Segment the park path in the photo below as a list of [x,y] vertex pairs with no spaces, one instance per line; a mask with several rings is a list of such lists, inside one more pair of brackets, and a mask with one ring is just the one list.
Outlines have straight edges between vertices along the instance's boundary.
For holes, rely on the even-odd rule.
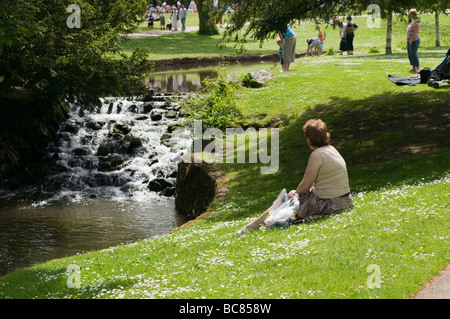
[[[445,269],[440,272],[437,276],[424,286],[424,288],[414,295],[411,299],[450,299],[450,264]],[[168,35],[176,33],[195,31],[199,29],[197,25],[192,27],[186,27],[185,31],[177,30],[179,31],[152,29],[148,31],[139,32],[131,34],[126,35],[123,37],[130,39],[138,39]]]
[[428,283],[425,285],[426,286],[411,298],[413,299],[450,299],[450,265],[449,265]]
[[168,35],[176,33],[188,32],[193,31],[198,31],[199,27],[197,26],[190,27],[186,26],[186,31],[181,31],[181,29],[178,29],[178,31],[167,30],[151,29],[149,31],[145,31],[133,33],[131,34],[121,36],[128,39],[141,39],[150,37],[154,37]]

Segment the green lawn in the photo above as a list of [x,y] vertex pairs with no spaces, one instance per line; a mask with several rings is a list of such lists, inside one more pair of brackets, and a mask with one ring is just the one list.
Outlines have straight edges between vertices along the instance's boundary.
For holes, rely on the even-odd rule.
[[[138,46],[150,49],[150,60],[168,59],[180,57],[201,57],[217,55],[235,55],[240,46],[235,44],[234,39],[223,39],[223,28],[220,28],[221,34],[214,36],[200,36],[197,31],[170,34],[168,30],[168,35],[163,37],[152,37],[144,39],[135,39],[125,41],[121,44],[125,52],[129,53]],[[359,25],[354,41],[355,53],[361,55],[378,50],[380,53],[384,53],[386,33],[386,21],[382,21],[381,28],[367,28],[367,17],[356,17],[353,21]],[[435,51],[434,34],[434,16],[424,14],[422,18],[421,39],[421,50]],[[293,24],[297,39],[297,52],[306,52],[306,39],[317,36],[314,22],[307,21]],[[392,48],[394,53],[404,53],[406,49],[406,35],[407,21],[401,21],[399,17],[394,17],[393,38]],[[278,49],[275,38],[262,42],[262,48],[260,43],[249,38],[245,44],[245,51],[238,54],[261,54],[276,53]],[[322,24],[325,38],[324,47],[325,52],[331,48],[336,52],[339,48],[339,32],[331,26]],[[441,15],[440,19],[441,41],[442,46],[448,45],[450,41],[450,16]],[[189,14],[187,26],[198,25],[197,14]],[[143,31],[148,29],[145,24],[136,31]]]
[[[133,244],[92,252],[37,265],[31,268],[18,270],[0,278],[0,298],[339,298],[410,298],[450,262],[449,236],[450,152],[449,86],[434,90],[426,85],[396,86],[387,79],[387,75],[409,76],[409,64],[400,38],[394,41],[395,55],[367,54],[372,46],[382,47],[375,36],[378,31],[360,29],[356,41],[356,55],[352,57],[338,55],[298,59],[288,73],[280,73],[278,64],[271,70],[276,77],[260,89],[239,89],[237,102],[244,114],[243,124],[255,126],[277,126],[280,130],[279,169],[276,174],[260,175],[260,167],[264,164],[217,164],[229,176],[229,196],[213,203],[214,213],[207,219],[173,233]],[[328,123],[332,143],[346,159],[355,206],[351,211],[280,230],[258,231],[236,237],[234,232],[266,209],[282,189],[294,189],[301,179],[310,152],[301,132],[301,125],[309,118],[321,118]],[[422,46],[419,53],[423,67],[433,67],[441,62],[450,44],[446,37],[441,48]],[[70,264],[80,268],[80,288],[68,288],[67,281],[72,273],[66,273]],[[379,287],[370,284],[373,267],[379,268]],[[406,24],[396,21],[395,29],[401,35]],[[311,28],[305,22],[299,28]],[[424,30],[424,42],[430,41]]]

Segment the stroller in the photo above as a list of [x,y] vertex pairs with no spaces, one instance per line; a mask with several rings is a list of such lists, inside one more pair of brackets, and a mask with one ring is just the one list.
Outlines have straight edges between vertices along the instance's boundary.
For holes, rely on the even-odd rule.
[[447,53],[445,58],[441,64],[435,68],[430,70],[430,75],[427,81],[428,86],[431,86],[435,88],[439,88],[440,85],[445,84],[450,84],[450,48]]

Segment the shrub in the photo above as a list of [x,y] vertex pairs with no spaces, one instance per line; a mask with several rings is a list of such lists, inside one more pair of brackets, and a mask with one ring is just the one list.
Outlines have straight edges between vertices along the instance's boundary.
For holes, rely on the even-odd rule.
[[217,128],[224,130],[228,127],[233,125],[241,118],[241,112],[238,108],[235,102],[235,91],[237,84],[230,80],[224,70],[219,70],[217,77],[213,79],[209,78],[202,82],[204,87],[201,93],[195,94],[182,103],[187,116],[183,124],[186,127],[192,127],[194,120],[201,120],[203,129],[210,128]]
[[242,74],[239,80],[243,85],[249,88],[257,88],[261,87],[261,83],[254,79],[250,73],[248,72],[243,74]]

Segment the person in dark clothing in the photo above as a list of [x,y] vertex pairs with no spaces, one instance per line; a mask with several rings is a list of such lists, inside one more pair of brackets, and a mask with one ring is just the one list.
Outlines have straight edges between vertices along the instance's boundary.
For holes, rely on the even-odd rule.
[[347,54],[349,55],[353,55],[354,48],[353,46],[354,32],[358,29],[358,25],[352,22],[352,17],[350,16],[347,17],[347,22],[345,25],[345,29],[344,33],[347,41]]

